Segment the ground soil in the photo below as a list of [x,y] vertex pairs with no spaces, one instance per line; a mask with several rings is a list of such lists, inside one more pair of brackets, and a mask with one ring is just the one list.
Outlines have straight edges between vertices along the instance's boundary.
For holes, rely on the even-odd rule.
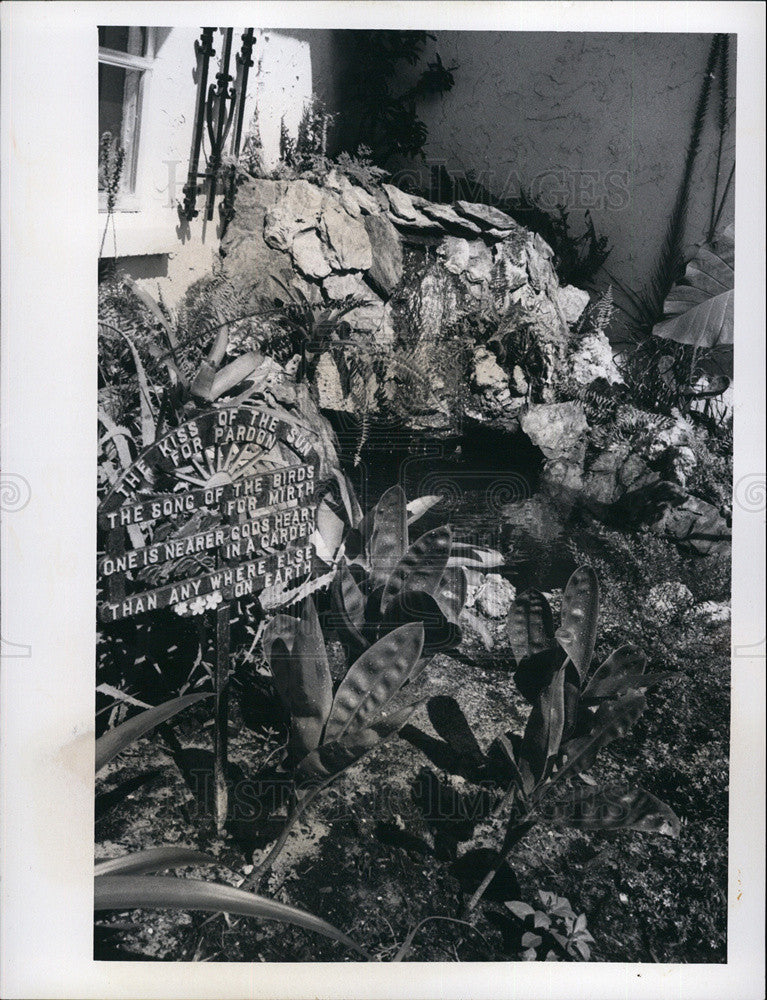
[[[453,654],[437,654],[413,687],[413,695],[427,698],[401,733],[345,773],[317,799],[293,832],[260,893],[323,917],[349,934],[379,960],[390,961],[418,922],[435,916],[418,929],[405,960],[430,961],[520,960],[520,924],[504,904],[514,899],[536,904],[538,889],[568,897],[575,913],[585,913],[594,939],[593,961],[726,961],[727,738],[729,630],[726,623],[697,628],[680,650],[689,660],[677,683],[649,698],[651,706],[630,737],[609,747],[593,772],[595,779],[638,783],[670,803],[684,820],[678,839],[633,832],[611,834],[538,826],[520,843],[476,910],[467,918],[464,907],[503,839],[502,823],[489,813],[502,792],[476,767],[499,733],[521,732],[529,708],[514,686],[508,642],[500,623],[488,622],[497,640],[489,653],[470,632]],[[256,797],[258,782],[271,774],[286,735],[267,683],[257,671],[234,686],[230,740],[231,814],[225,838],[216,837],[208,796],[212,734],[205,708],[190,710],[173,725],[181,753],[157,732],[133,745],[113,762],[97,783],[96,858],[108,858],[162,844],[195,847],[216,856],[220,867],[181,870],[178,875],[247,886],[254,864],[264,857],[284,822],[284,811],[265,822]],[[94,955],[99,959],[242,961],[353,961],[357,958],[340,944],[293,926],[221,914],[135,911],[97,914]],[[468,724],[467,730],[455,709],[458,701]]]

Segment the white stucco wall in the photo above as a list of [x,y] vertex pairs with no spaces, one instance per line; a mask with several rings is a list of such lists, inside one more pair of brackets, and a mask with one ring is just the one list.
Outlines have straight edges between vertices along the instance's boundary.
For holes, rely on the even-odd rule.
[[[187,227],[180,223],[177,207],[182,201],[191,148],[196,95],[194,42],[200,35],[199,27],[155,28],[156,56],[146,80],[141,120],[136,182],[136,211],[117,211],[114,216],[116,244],[120,269],[172,305],[176,304],[186,289],[197,278],[210,271],[212,255],[218,251],[218,209],[211,223],[204,219],[204,195],[197,196],[198,217]],[[244,139],[258,100],[260,131],[267,165],[274,165],[279,157],[280,120],[284,116],[288,128],[295,134],[302,110],[312,91],[310,43],[271,30],[257,31],[243,125]],[[217,32],[214,43],[216,54],[209,65],[209,83],[214,82],[222,36]],[[234,53],[239,51],[242,28],[235,28],[230,72],[234,75]],[[110,226],[101,255],[114,256],[114,240]],[[99,220],[104,227],[107,216],[102,213]],[[204,156],[200,156],[200,169],[204,169]]]
[[[426,165],[444,163],[449,171],[473,171],[492,191],[513,196],[521,185],[537,187],[544,197],[567,204],[576,230],[582,228],[583,209],[589,206],[598,232],[607,236],[614,248],[606,266],[635,290],[648,278],[656,259],[683,170],[690,129],[711,42],[711,35],[582,33],[438,32],[436,46],[445,65],[455,65],[455,86],[449,93],[419,106],[419,113],[429,128]],[[718,141],[715,106],[712,101],[698,157],[687,234],[689,244],[702,240],[708,226]],[[734,157],[734,122],[724,154],[721,184],[725,181]],[[735,104],[735,36],[730,39],[730,92]],[[732,191],[723,218],[733,220]],[[431,43],[423,62],[434,57]]]

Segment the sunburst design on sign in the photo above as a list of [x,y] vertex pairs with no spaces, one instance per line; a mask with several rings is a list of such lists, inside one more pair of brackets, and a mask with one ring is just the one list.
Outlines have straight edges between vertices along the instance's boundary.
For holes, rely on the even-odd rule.
[[223,447],[212,445],[204,449],[187,464],[176,468],[173,474],[176,479],[195,487],[205,488],[228,485],[254,472],[257,464],[264,464],[265,453],[261,445],[233,442]]

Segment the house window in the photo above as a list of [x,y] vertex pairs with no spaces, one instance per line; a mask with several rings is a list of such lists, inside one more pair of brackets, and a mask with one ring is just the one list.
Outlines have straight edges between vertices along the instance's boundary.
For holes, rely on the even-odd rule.
[[[99,149],[105,133],[120,144],[124,155],[117,204],[117,208],[123,211],[137,211],[139,206],[136,194],[137,169],[142,107],[145,97],[147,78],[152,67],[153,53],[153,29],[145,27],[110,26],[99,28]],[[99,197],[101,210],[106,210],[107,166],[99,157]]]

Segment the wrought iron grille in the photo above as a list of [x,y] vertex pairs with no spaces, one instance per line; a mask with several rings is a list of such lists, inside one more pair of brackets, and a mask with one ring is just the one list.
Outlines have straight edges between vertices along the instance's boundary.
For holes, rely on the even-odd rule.
[[[222,28],[222,50],[214,83],[208,84],[210,62],[215,57],[214,40],[216,28],[203,27],[200,39],[195,42],[197,91],[192,146],[181,214],[189,221],[198,215],[197,200],[202,193],[205,197],[205,217],[212,221],[217,192],[222,188],[224,195],[222,213],[225,225],[231,215],[236,179],[234,163],[224,166],[224,152],[228,138],[230,156],[233,162],[239,157],[249,70],[253,65],[254,28],[247,28],[241,37],[241,48],[235,59],[235,76],[230,73],[234,28]],[[209,145],[205,169],[200,170],[200,160],[203,149],[203,138],[206,131]]]

